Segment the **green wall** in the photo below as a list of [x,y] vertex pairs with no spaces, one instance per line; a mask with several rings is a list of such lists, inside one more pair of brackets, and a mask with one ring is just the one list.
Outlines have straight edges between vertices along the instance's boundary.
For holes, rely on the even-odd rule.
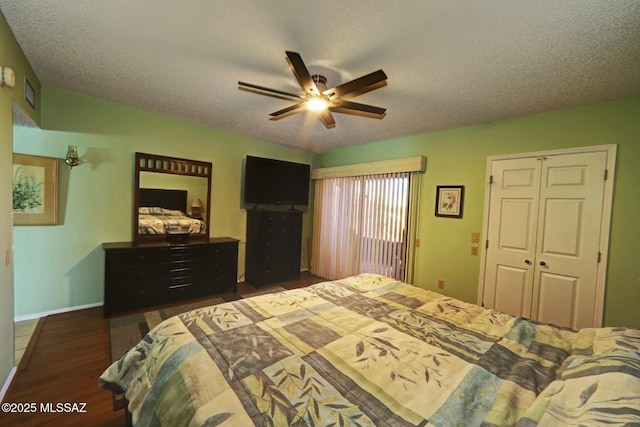
[[[69,144],[77,145],[84,163],[70,171],[64,164],[60,170],[60,225],[53,227],[15,227],[15,316],[22,316],[101,303],[103,290],[103,256],[100,244],[106,241],[122,241],[131,239],[132,158],[135,151],[206,160],[213,163],[211,236],[225,235],[245,240],[245,214],[240,205],[242,161],[247,154],[313,163],[315,168],[417,155],[427,157],[427,170],[423,178],[416,285],[435,290],[438,278],[445,280],[445,293],[470,302],[477,302],[480,256],[470,255],[470,234],[481,231],[484,200],[486,156],[604,144],[617,144],[618,151],[605,307],[605,324],[640,327],[640,317],[634,313],[640,299],[640,269],[630,244],[640,239],[640,228],[633,223],[640,204],[635,194],[640,178],[640,123],[640,96],[631,98],[504,121],[346,148],[314,155],[206,128],[52,88],[43,87],[42,129],[15,127],[14,152],[63,158]],[[437,218],[433,214],[435,187],[444,184],[466,185],[464,219]],[[306,214],[304,235],[305,251],[310,234],[311,217]],[[240,279],[242,275],[244,247],[241,243]]]
[[[103,302],[104,255],[101,246],[102,242],[129,241],[132,237],[133,152],[143,152],[213,162],[210,236],[232,236],[241,240],[238,276],[242,279],[244,264],[245,213],[240,204],[243,159],[247,154],[300,162],[311,162],[311,154],[211,129],[45,86],[42,95],[42,129],[16,126],[14,130],[14,152],[63,158],[69,144],[77,145],[82,164],[72,169],[61,162],[59,174],[59,226],[14,226],[15,276],[15,314],[18,318],[57,310],[94,305]],[[303,230],[304,254],[310,232],[309,219],[305,213]],[[306,255],[302,262],[303,268],[307,265]]]
[[[636,96],[615,101],[514,119],[500,122],[374,143],[331,151],[314,156],[315,166],[324,167],[417,155],[427,157],[427,169],[422,178],[422,210],[419,225],[419,236],[421,244],[419,248],[415,283],[424,288],[437,290],[437,279],[445,280],[444,293],[473,303],[477,302],[480,265],[480,256],[470,255],[470,238],[472,232],[482,232],[485,189],[486,160],[487,156],[595,145],[618,144],[604,315],[605,325],[640,328],[640,264],[633,244],[640,241],[640,227],[636,221],[640,211],[640,199],[638,191],[640,179],[640,97]],[[460,220],[434,217],[435,185],[465,185],[464,217]]]
[[[14,365],[13,321],[14,317],[14,280],[13,273],[14,267],[12,249],[13,244],[12,209],[12,188],[10,184],[12,180],[12,138],[13,108],[23,109],[31,119],[37,123],[40,118],[40,111],[39,104],[40,84],[9,28],[4,16],[0,13],[0,65],[10,67],[14,70],[16,77],[16,85],[13,89],[0,85],[0,244],[0,389],[4,385]],[[29,79],[37,94],[35,109],[31,108],[24,99],[24,85],[25,77]]]

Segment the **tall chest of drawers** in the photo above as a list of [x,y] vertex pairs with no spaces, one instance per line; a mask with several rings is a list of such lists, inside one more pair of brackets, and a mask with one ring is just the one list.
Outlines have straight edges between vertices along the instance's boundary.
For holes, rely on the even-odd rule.
[[104,317],[128,311],[231,291],[237,292],[238,240],[225,237],[221,237],[187,244],[170,246],[165,243],[137,245],[130,242],[104,243],[103,248],[105,252],[105,278]]
[[256,286],[290,280],[299,280],[300,276],[302,229],[302,211],[273,211],[247,210],[246,252],[245,267],[246,281]]

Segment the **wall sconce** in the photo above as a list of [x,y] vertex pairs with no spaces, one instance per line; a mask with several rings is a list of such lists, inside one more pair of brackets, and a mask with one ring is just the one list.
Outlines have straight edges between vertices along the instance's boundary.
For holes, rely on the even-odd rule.
[[195,199],[191,201],[191,217],[201,219],[202,217],[202,210],[203,206],[202,201],[198,198]]
[[9,67],[0,66],[0,86],[6,86],[10,88],[15,88],[15,74],[13,69]]
[[69,145],[66,157],[65,162],[68,165],[72,168],[80,164],[80,160],[78,156],[77,149],[78,148],[74,145]]

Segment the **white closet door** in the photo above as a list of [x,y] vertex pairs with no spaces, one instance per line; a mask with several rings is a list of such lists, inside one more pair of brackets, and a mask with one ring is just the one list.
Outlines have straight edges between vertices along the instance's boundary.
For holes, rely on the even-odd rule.
[[594,312],[603,308],[596,307],[600,243],[607,155],[604,151],[517,159],[495,160],[491,163],[492,184],[490,190],[487,232],[488,246],[485,259],[483,305],[513,315],[575,328],[596,326]]
[[499,160],[492,162],[491,172],[493,179],[491,189],[488,233],[489,247],[487,248],[485,276],[485,291],[483,297],[483,305],[516,316],[530,317],[534,266],[540,184],[540,160],[532,158],[509,160]]
[[542,163],[542,169],[536,252],[536,268],[533,290],[531,317],[537,320],[577,328],[593,326],[599,261],[600,231],[603,207],[606,161],[606,152],[596,152],[546,157]]

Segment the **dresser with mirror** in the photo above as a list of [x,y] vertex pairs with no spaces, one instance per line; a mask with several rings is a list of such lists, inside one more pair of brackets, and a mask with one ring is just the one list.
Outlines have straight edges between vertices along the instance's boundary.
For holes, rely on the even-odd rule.
[[143,153],[135,153],[134,170],[133,236],[130,242],[109,242],[102,245],[105,252],[105,279],[104,316],[109,317],[123,313],[237,290],[238,240],[228,237],[210,237],[210,206],[212,163]]

